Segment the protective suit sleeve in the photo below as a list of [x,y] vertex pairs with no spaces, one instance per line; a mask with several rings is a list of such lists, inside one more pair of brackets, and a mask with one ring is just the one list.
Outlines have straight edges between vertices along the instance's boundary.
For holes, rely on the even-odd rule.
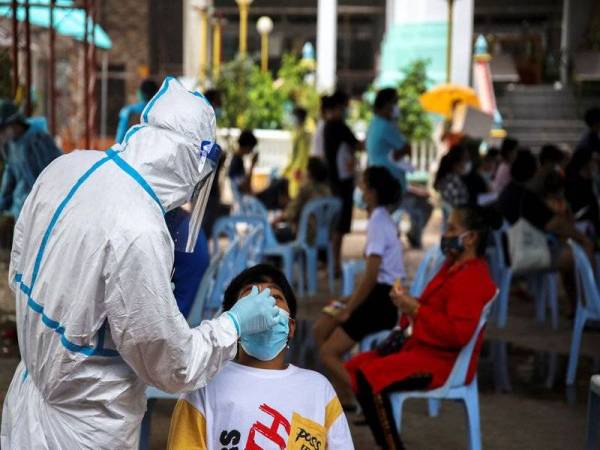
[[23,249],[23,219],[21,214],[16,221],[13,233],[13,239],[10,260],[8,285],[15,294],[18,288],[15,279],[17,274],[21,269],[20,262]]
[[143,235],[132,239],[125,233],[117,238],[122,244],[109,245],[108,269],[106,275],[106,310],[112,338],[120,354],[144,382],[165,391],[174,393],[195,390],[207,384],[223,365],[236,355],[238,336],[234,325],[227,315],[204,323],[192,330],[178,309],[171,287],[170,274],[173,263],[173,254],[168,234],[161,230],[154,232],[144,231]]

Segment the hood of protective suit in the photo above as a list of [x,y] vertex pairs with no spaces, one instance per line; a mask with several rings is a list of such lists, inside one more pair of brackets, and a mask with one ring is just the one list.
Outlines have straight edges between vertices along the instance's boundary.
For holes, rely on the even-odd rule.
[[138,172],[150,186],[158,198],[164,210],[169,211],[188,202],[191,198],[197,184],[201,181],[203,169],[215,138],[216,121],[213,108],[202,94],[189,92],[173,77],[166,78],[157,94],[152,98],[143,111],[140,124],[130,128],[121,144],[117,145],[113,148],[119,152],[120,156]]

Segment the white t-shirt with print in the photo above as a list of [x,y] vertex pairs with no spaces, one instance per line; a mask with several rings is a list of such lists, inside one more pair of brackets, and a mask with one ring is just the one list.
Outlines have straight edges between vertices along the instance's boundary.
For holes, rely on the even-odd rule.
[[271,370],[251,368],[232,362],[227,365],[207,386],[191,393],[184,394],[178,402],[172,418],[168,449],[173,450],[193,449],[220,450],[259,450],[350,450],[354,448],[347,421],[335,392],[328,380],[319,373],[290,365],[284,370]]
[[378,275],[377,282],[392,285],[395,283],[396,279],[405,277],[405,272],[402,246],[399,237],[398,228],[388,211],[385,207],[377,207],[371,214],[367,227],[367,239],[365,252],[366,256],[375,255],[381,256],[382,260]]

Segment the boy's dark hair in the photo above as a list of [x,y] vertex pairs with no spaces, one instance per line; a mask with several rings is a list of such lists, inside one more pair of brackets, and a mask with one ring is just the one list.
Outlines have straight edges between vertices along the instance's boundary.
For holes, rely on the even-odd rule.
[[513,180],[519,183],[525,183],[532,179],[536,172],[537,168],[537,161],[532,152],[528,149],[522,149],[518,151],[517,156],[511,167],[511,176]]
[[372,166],[365,169],[364,176],[365,183],[369,189],[373,189],[377,192],[378,205],[383,206],[388,206],[397,204],[401,199],[401,186],[394,176],[390,173],[388,169],[382,166]]
[[320,183],[326,182],[328,178],[328,170],[326,165],[320,158],[314,157],[310,157],[308,161],[307,167],[307,171],[310,179]]
[[384,108],[390,104],[396,103],[398,99],[398,95],[396,90],[392,88],[386,88],[382,89],[377,93],[374,104],[374,110],[380,110]]
[[304,123],[307,117],[307,110],[301,107],[295,107],[293,111],[293,115],[294,115],[300,124]]
[[557,146],[548,144],[543,146],[540,152],[539,157],[539,161],[542,166],[547,163],[560,164],[565,160],[566,156],[563,151],[558,148]]
[[585,114],[584,119],[588,127],[591,128],[599,124],[600,122],[600,108],[596,107],[595,107],[588,109]]
[[257,145],[258,142],[255,136],[252,131],[252,130],[247,129],[242,131],[238,139],[238,143],[240,147],[253,148]]
[[239,299],[239,295],[244,288],[250,285],[254,285],[260,283],[271,283],[279,287],[285,299],[289,309],[291,318],[295,318],[297,311],[297,300],[293,290],[284,274],[280,270],[269,264],[258,264],[243,271],[234,278],[224,292],[223,311],[227,311],[231,309]]
[[510,137],[506,137],[503,141],[500,150],[501,156],[503,160],[507,161],[512,153],[517,150],[519,144],[518,140]]
[[145,101],[149,101],[158,91],[159,87],[155,81],[148,78],[143,80],[139,88],[142,97]]

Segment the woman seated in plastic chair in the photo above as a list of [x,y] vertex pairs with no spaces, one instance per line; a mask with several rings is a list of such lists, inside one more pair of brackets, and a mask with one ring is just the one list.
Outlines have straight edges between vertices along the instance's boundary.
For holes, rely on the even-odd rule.
[[364,173],[361,188],[370,215],[367,227],[367,239],[365,251],[366,263],[366,270],[357,288],[351,296],[333,302],[324,309],[322,316],[317,322],[314,329],[315,339],[320,350],[320,357],[343,403],[350,403],[352,395],[343,363],[344,356],[359,342],[368,335],[393,328],[398,319],[398,312],[390,297],[390,289],[396,280],[405,276],[402,246],[399,239],[397,227],[390,215],[390,210],[400,201],[400,187],[397,181],[385,167],[371,166]]
[[[378,444],[385,449],[399,449],[403,447],[394,422],[388,393],[399,390],[432,389],[442,386],[449,376],[456,359],[463,346],[467,344],[478,324],[484,306],[494,295],[496,288],[492,280],[484,257],[489,230],[500,226],[501,221],[495,212],[475,207],[461,207],[452,211],[448,219],[447,228],[441,240],[441,248],[447,259],[437,275],[432,279],[419,299],[411,297],[401,285],[396,284],[391,293],[391,298],[402,314],[400,325],[405,337],[402,345],[388,351],[394,352],[381,357],[382,349],[360,354],[346,363],[345,383],[353,389]],[[476,372],[478,355],[482,344],[482,336],[479,336],[470,365],[466,382],[470,383]]]

